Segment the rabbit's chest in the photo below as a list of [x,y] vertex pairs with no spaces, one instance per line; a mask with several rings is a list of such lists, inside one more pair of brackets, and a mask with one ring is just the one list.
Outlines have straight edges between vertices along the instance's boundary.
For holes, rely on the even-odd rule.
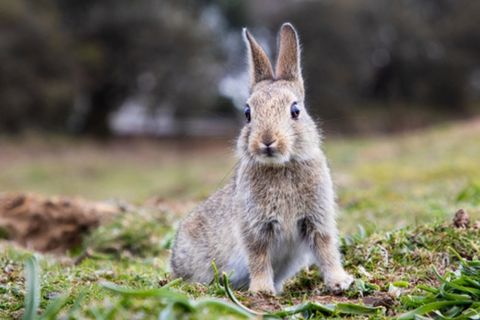
[[288,227],[309,213],[316,211],[318,208],[320,193],[319,181],[315,176],[292,174],[290,175],[272,176],[268,179],[257,182],[253,187],[251,191],[251,199],[257,215],[267,219],[274,219]]
[[322,212],[322,190],[326,189],[321,171],[312,166],[308,166],[304,163],[286,167],[258,169],[244,172],[238,182],[237,194],[240,198],[241,207],[239,213],[246,225],[260,235],[269,234],[275,238],[291,241],[296,245],[299,233],[299,222],[305,218]]
[[284,256],[283,251],[288,252],[296,251],[291,248],[298,248],[303,239],[301,233],[302,227],[300,222],[317,210],[318,203],[314,195],[305,196],[305,193],[299,193],[298,190],[293,189],[289,192],[284,189],[279,190],[272,186],[265,193],[262,200],[254,206],[247,218],[252,228],[257,231],[260,237],[270,237],[277,244],[278,254],[279,258]]

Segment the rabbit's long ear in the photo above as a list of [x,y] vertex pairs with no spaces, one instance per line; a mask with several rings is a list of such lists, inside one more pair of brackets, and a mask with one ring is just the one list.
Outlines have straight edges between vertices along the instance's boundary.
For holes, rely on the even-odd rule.
[[279,46],[275,72],[276,78],[291,81],[298,81],[303,87],[303,80],[301,72],[300,47],[297,33],[294,27],[289,23],[284,23],[281,28],[279,34]]
[[270,61],[267,55],[263,49],[245,27],[243,33],[244,39],[247,46],[249,64],[251,88],[260,81],[273,79],[273,69]]

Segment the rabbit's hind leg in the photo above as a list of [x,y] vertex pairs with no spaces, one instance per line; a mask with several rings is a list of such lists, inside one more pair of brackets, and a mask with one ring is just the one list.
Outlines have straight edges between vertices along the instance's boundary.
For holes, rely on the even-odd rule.
[[211,263],[213,259],[211,255],[212,251],[202,229],[202,224],[198,219],[192,218],[183,222],[178,231],[172,252],[171,262],[172,276],[179,277],[187,281],[206,283],[212,282],[213,277],[213,272],[211,267]]

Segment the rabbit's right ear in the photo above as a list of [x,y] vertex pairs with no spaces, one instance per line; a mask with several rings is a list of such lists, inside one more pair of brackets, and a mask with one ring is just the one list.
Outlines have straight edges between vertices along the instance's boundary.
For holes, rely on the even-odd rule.
[[263,49],[245,27],[243,30],[243,36],[247,47],[249,64],[251,89],[259,82],[265,80],[273,80],[273,70],[271,62],[267,55]]
[[284,23],[281,27],[279,34],[279,51],[277,59],[275,72],[277,79],[280,79],[298,82],[303,88],[303,81],[301,71],[300,47],[297,32],[293,26],[289,23]]

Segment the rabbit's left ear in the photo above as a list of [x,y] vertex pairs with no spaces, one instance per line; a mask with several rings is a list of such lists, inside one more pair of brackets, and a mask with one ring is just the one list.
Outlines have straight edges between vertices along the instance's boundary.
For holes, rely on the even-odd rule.
[[276,79],[279,79],[298,82],[303,88],[303,80],[301,72],[300,50],[300,46],[297,33],[294,27],[289,23],[284,23],[280,29],[278,38],[279,46],[275,72]]
[[265,52],[261,46],[257,42],[253,36],[244,27],[243,32],[244,40],[247,45],[250,75],[251,89],[259,82],[266,80],[273,80],[273,69],[270,60]]

